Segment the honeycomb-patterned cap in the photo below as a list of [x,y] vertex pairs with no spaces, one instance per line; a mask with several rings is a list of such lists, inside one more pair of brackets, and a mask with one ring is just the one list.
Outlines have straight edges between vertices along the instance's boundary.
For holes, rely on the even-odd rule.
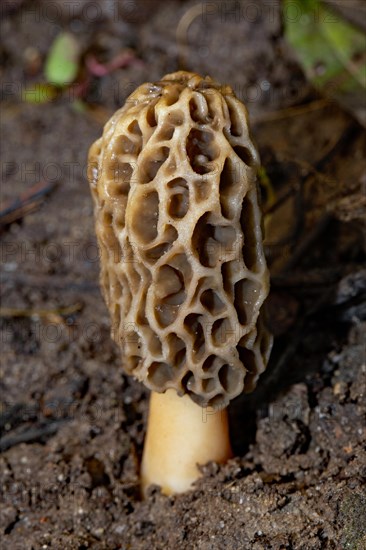
[[89,156],[89,178],[95,205],[96,230],[101,256],[101,287],[112,318],[112,335],[124,351],[124,369],[158,393],[172,387],[181,395],[187,393],[199,405],[224,406],[243,391],[253,389],[260,373],[265,369],[271,345],[271,338],[264,326],[260,309],[268,293],[268,274],[262,244],[261,220],[256,183],[258,155],[249,135],[246,109],[228,86],[220,87],[209,78],[182,71],[164,77],[160,82],[142,84],[127,100],[124,106],[114,114],[104,128],[103,136],[91,146]]

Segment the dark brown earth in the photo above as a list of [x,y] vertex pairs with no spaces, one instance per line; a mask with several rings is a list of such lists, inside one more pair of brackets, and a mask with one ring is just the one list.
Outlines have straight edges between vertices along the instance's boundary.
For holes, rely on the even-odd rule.
[[[18,2],[2,5],[2,197],[3,205],[40,181],[59,183],[39,210],[23,216],[22,221],[2,228],[1,343],[2,347],[1,414],[1,549],[163,549],[335,549],[362,550],[366,548],[365,364],[366,278],[364,230],[365,206],[365,133],[350,115],[310,87],[284,41],[277,2],[241,2],[230,17],[211,1],[193,13],[187,39],[176,33],[178,23],[194,2],[76,2],[70,14],[70,3],[53,0],[53,12],[44,9],[49,2]],[[269,312],[275,343],[270,365],[254,393],[237,398],[230,409],[234,457],[226,466],[208,465],[195,489],[181,496],[165,497],[154,487],[145,501],[139,499],[138,473],[146,422],[148,391],[123,373],[119,353],[109,337],[110,321],[98,288],[98,266],[91,200],[85,176],[87,149],[101,132],[102,123],[136,86],[183,66],[229,83],[248,106],[254,134],[278,204],[271,206],[263,189],[268,256],[272,278]],[[104,64],[128,46],[139,60],[104,77],[92,79],[82,98],[87,108],[81,109],[70,90],[42,106],[21,101],[21,89],[41,80],[43,62],[53,40],[62,28],[74,32],[84,53],[79,81],[85,80],[85,55],[92,52]]]

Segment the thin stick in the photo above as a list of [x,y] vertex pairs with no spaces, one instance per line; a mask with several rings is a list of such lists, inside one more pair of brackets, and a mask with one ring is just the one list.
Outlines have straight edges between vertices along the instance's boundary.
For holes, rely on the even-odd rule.
[[264,115],[251,116],[252,123],[257,124],[272,121],[284,119],[295,116],[299,116],[313,111],[320,110],[325,108],[331,104],[328,99],[319,99],[306,104],[287,108],[276,111],[263,114]]
[[57,323],[63,323],[65,319],[63,318],[69,315],[82,311],[83,305],[80,301],[74,305],[62,308],[50,310],[27,310],[23,309],[11,308],[4,307],[0,308],[0,317],[34,317],[47,318],[47,319]]
[[202,14],[203,2],[193,6],[184,13],[177,26],[176,33],[176,37],[178,48],[178,64],[180,69],[184,70],[186,67],[186,62],[185,55],[187,51],[188,41],[188,31],[190,26],[197,17]]
[[6,202],[0,213],[0,230],[4,228],[12,223],[21,219],[26,215],[39,207],[47,196],[49,194],[54,190],[57,184],[55,183],[43,182],[39,182],[32,186],[19,196],[16,199]]
[[14,435],[7,435],[0,439],[0,453],[12,447],[21,443],[27,443],[34,442],[53,435],[57,432],[62,425],[66,423],[68,419],[60,419],[62,420],[57,420],[42,427],[30,429],[28,429],[18,434]]

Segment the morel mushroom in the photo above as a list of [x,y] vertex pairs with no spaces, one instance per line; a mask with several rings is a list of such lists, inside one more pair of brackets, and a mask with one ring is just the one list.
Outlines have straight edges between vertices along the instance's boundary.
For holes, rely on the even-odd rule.
[[166,494],[187,490],[200,474],[197,464],[213,461],[224,461],[231,455],[226,408],[229,402],[243,391],[252,391],[260,374],[266,367],[272,340],[264,327],[261,307],[268,293],[268,273],[262,246],[261,218],[257,195],[256,174],[258,155],[249,135],[246,109],[228,86],[220,87],[208,77],[181,71],[164,77],[160,82],[143,84],[131,95],[105,126],[103,136],[92,145],[89,155],[89,178],[95,205],[96,230],[101,256],[101,288],[112,317],[112,335],[124,352],[124,368],[152,390],[148,427],[142,464],[142,482],[144,490],[151,483],[159,484]]

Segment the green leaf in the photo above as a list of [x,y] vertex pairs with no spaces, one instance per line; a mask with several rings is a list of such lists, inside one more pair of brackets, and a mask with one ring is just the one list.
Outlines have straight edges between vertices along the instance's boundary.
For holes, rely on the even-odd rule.
[[79,69],[80,49],[79,43],[71,33],[67,32],[62,32],[57,36],[52,45],[47,57],[44,70],[47,81],[57,86],[65,87],[72,83],[76,77]]
[[87,104],[80,99],[75,99],[72,103],[72,107],[75,112],[81,113],[85,113],[88,109],[88,108]]
[[321,88],[326,86],[331,89],[336,89],[336,93],[344,91],[356,91],[366,86],[366,39],[363,33],[347,22],[318,0],[283,0],[283,13],[285,28],[285,36],[296,52],[299,60],[308,78],[317,86]]
[[266,194],[266,198],[265,202],[267,207],[272,206],[275,201],[275,192],[273,186],[266,170],[264,166],[260,166],[258,169],[257,174],[260,186],[265,190]]
[[53,100],[57,95],[57,89],[53,86],[49,84],[41,83],[37,83],[30,86],[23,90],[22,95],[22,100],[28,103],[38,104],[42,104],[47,103]]

